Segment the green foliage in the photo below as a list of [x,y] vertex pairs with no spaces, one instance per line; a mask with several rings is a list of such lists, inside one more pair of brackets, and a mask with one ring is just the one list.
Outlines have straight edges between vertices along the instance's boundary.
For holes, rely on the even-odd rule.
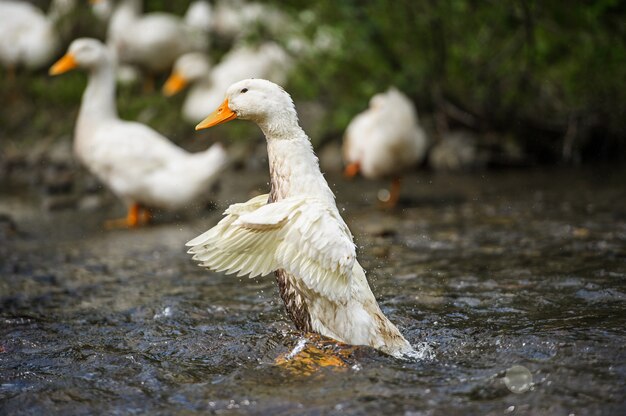
[[604,156],[610,156],[611,149],[626,151],[626,4],[617,0],[566,3],[554,0],[485,1],[467,0],[423,1],[319,1],[289,0],[273,2],[298,11],[309,8],[317,15],[312,27],[331,26],[341,43],[340,53],[314,55],[302,64],[292,79],[291,89],[296,94],[321,97],[334,112],[327,126],[336,133],[342,132],[351,116],[363,109],[372,94],[394,84],[415,100],[421,112],[445,112],[444,103],[452,103],[475,118],[470,127],[481,130],[512,131],[523,144],[527,134],[546,136],[551,148],[542,147],[541,152],[559,150],[567,131],[574,126],[579,151],[605,152]]

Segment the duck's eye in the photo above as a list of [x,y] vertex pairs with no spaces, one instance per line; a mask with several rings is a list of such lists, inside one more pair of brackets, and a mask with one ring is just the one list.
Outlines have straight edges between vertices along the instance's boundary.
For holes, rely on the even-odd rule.
[[249,90],[247,88],[243,88],[241,91],[241,93],[245,93]]

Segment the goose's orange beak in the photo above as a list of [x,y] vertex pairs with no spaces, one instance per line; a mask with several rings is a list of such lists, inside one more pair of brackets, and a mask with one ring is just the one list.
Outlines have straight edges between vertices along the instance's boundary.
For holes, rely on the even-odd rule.
[[50,75],[58,75],[66,72],[76,68],[78,64],[73,54],[67,53],[54,64],[50,67],[49,72]]
[[237,118],[237,115],[229,108],[228,103],[228,99],[225,99],[223,103],[219,106],[217,110],[212,113],[196,126],[194,130],[199,130],[209,128],[229,121]]
[[165,83],[163,87],[162,91],[165,96],[172,96],[184,89],[188,83],[186,79],[178,72],[174,71],[168,78]]

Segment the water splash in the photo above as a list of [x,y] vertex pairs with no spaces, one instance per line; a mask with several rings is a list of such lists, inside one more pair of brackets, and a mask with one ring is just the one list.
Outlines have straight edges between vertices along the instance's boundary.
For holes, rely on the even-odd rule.
[[171,317],[173,313],[172,309],[169,305],[162,310],[162,311],[155,314],[153,318],[154,320],[158,320],[158,319]]
[[412,351],[403,354],[400,358],[411,361],[431,360],[435,359],[436,355],[434,350],[432,346],[425,342],[421,342],[414,346]]
[[285,359],[287,360],[291,360],[292,359],[299,353],[304,349],[308,341],[307,339],[303,338],[301,338],[296,345],[290,352],[290,353],[286,355]]

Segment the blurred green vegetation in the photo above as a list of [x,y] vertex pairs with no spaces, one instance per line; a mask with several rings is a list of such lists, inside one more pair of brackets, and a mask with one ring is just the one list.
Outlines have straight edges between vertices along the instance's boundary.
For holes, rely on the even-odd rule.
[[292,92],[313,97],[322,97],[333,111],[332,128],[339,133],[356,111],[361,111],[372,94],[395,85],[413,98],[421,114],[435,114],[439,131],[449,127],[465,126],[482,133],[512,134],[533,159],[545,162],[609,159],[623,159],[626,154],[626,2],[615,0],[599,0],[592,2],[565,2],[554,0],[527,0],[509,1],[489,0],[393,1],[376,0],[330,1],[284,0],[273,3],[288,6],[295,11],[309,7],[317,16],[309,29],[314,30],[322,25],[328,26],[342,43],[340,51],[325,57],[313,56],[314,61],[303,63],[292,79]]
[[[314,40],[326,35],[332,45],[301,56],[287,87],[296,100],[316,100],[328,111],[320,131],[321,141],[338,140],[352,117],[366,108],[370,97],[394,84],[414,100],[422,118],[432,121],[435,139],[449,129],[468,128],[493,141],[514,140],[531,161],[545,163],[623,160],[626,155],[626,2],[615,0],[566,3],[554,0],[527,0],[507,1],[485,0],[400,1],[370,0],[270,0],[271,4],[288,13],[293,24],[287,29],[259,30],[259,37],[272,36],[287,46],[295,33]],[[29,142],[39,137],[71,134],[86,77],[82,74],[72,73],[50,79],[44,69],[34,73],[19,72],[15,81],[8,81],[4,71],[0,75],[0,94],[5,104],[0,114],[0,137]],[[146,122],[179,143],[195,134],[179,115],[185,94],[168,99],[156,92],[144,93],[140,85],[120,87],[118,94],[119,113],[122,117]],[[74,24],[65,46],[76,36],[94,36],[103,39],[106,25],[95,19],[84,1],[72,17]],[[191,1],[145,0],[146,11],[162,10],[182,15]],[[217,130],[219,135],[233,140],[256,134],[252,126],[240,126]],[[225,52],[229,43],[217,42],[211,53],[215,59]],[[157,82],[157,89],[164,80],[164,75]],[[45,9],[48,2],[38,1]]]

